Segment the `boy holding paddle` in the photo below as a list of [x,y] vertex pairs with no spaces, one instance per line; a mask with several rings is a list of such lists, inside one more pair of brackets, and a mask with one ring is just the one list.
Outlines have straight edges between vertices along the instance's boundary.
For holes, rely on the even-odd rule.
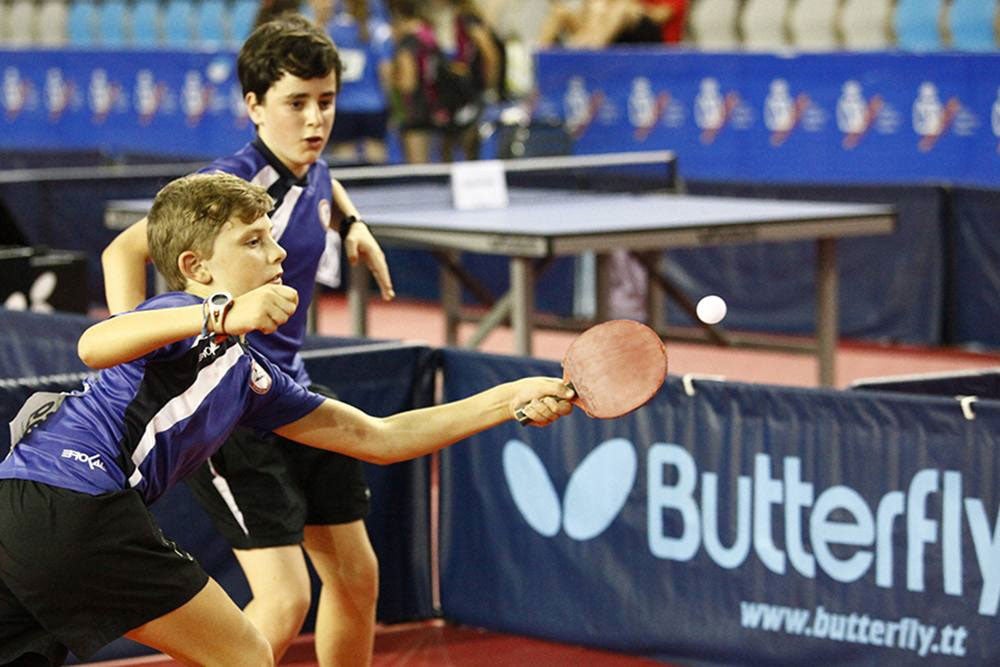
[[281,282],[285,251],[275,242],[267,214],[273,203],[266,191],[235,176],[217,173],[188,176],[169,184],[157,196],[148,218],[149,248],[155,263],[174,291],[153,297],[131,312],[95,324],[82,335],[78,350],[88,365],[105,369],[79,393],[32,396],[15,420],[12,451],[0,465],[0,535],[0,664],[62,664],[68,649],[84,659],[122,634],[192,665],[272,665],[275,661],[267,639],[193,559],[161,534],[146,506],[210,457],[238,425],[273,431],[296,442],[382,464],[420,456],[511,419],[519,408],[536,424],[546,425],[570,412],[573,393],[559,378],[527,378],[503,384],[457,402],[380,418],[308,391],[247,343],[244,334],[278,328],[299,306],[296,292]]

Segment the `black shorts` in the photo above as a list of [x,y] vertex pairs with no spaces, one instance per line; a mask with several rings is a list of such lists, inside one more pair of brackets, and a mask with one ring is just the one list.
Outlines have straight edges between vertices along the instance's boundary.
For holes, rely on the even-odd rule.
[[388,111],[366,112],[338,112],[328,143],[343,143],[365,138],[380,140],[385,140],[387,133]]
[[105,645],[136,628],[182,606],[200,592],[208,582],[208,576],[192,557],[165,538],[137,492],[129,490],[93,496],[26,480],[0,479],[0,606],[0,666],[30,655],[44,656],[54,664],[60,664],[67,648],[81,658],[88,658]]
[[[350,523],[367,517],[370,505],[370,492],[364,477],[363,464],[356,459],[290,441],[274,434],[242,428],[235,431],[217,453],[186,480],[195,497],[233,548],[248,549],[301,544],[304,525],[328,525]],[[311,386],[311,390],[327,396],[331,393],[321,387]]]

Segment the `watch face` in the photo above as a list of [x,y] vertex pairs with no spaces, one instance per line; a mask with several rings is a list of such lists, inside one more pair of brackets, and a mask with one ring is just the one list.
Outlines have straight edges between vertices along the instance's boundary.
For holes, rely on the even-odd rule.
[[231,295],[224,293],[215,293],[210,298],[210,305],[217,307],[221,307],[227,304],[231,299]]

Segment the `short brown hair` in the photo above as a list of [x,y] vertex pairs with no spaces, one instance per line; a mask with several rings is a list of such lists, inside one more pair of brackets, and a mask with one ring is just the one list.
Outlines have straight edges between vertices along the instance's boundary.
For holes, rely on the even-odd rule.
[[244,95],[253,91],[259,102],[263,102],[266,94],[275,83],[287,73],[306,80],[326,77],[331,72],[335,72],[338,92],[341,84],[342,64],[336,47],[326,32],[304,17],[296,14],[283,14],[277,19],[264,23],[255,29],[243,44],[238,56],[237,71]]
[[178,265],[178,257],[185,251],[192,250],[211,258],[214,241],[224,224],[234,218],[246,224],[252,223],[272,209],[273,201],[264,188],[227,173],[216,172],[190,175],[171,182],[158,192],[147,218],[147,239],[151,258],[171,290],[184,290],[187,282]]

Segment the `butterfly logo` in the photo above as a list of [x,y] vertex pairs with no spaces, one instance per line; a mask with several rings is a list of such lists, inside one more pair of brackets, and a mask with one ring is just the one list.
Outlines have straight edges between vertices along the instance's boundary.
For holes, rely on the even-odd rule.
[[604,442],[587,455],[571,475],[561,502],[546,468],[535,452],[523,442],[516,440],[507,441],[502,454],[504,474],[515,504],[527,523],[537,532],[546,537],[553,537],[562,529],[572,539],[582,541],[595,538],[606,530],[622,510],[635,483],[638,464],[636,451],[631,442],[623,438],[615,438]]

